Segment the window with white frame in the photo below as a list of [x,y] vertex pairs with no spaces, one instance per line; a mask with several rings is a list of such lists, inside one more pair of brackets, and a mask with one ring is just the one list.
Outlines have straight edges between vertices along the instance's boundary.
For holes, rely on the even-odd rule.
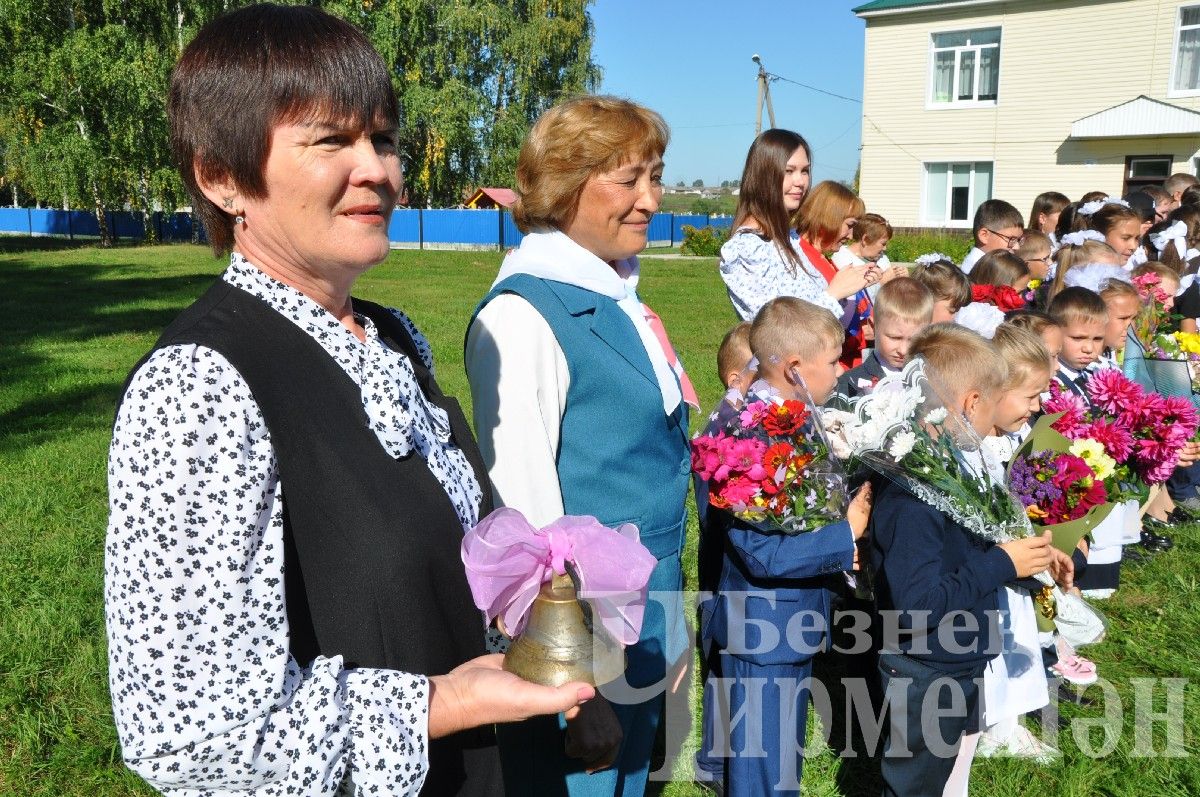
[[993,103],[997,100],[1001,31],[999,27],[975,30],[937,33],[932,34],[932,66],[930,92],[930,103],[937,105]]
[[925,185],[922,215],[923,224],[928,226],[951,227],[969,226],[979,205],[991,198],[993,179],[993,162],[980,161],[976,162],[925,163]]
[[1172,91],[1183,92],[1200,91],[1200,6],[1180,8],[1176,39],[1175,68]]

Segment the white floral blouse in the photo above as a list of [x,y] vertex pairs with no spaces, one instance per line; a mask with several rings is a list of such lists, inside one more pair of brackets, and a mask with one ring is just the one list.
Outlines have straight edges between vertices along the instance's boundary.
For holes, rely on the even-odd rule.
[[742,321],[750,321],[764,304],[778,296],[794,296],[827,309],[841,320],[844,307],[828,293],[824,277],[804,259],[794,232],[790,237],[790,244],[800,257],[802,265],[793,268],[786,261],[773,241],[765,240],[754,230],[740,227],[721,248],[720,272],[735,310]]
[[[106,546],[105,604],[109,646],[109,679],[116,723],[126,763],[152,785],[169,795],[396,795],[417,793],[427,772],[427,677],[385,669],[347,669],[339,656],[318,658],[304,668],[290,656],[283,573],[282,485],[269,432],[245,381],[223,356],[201,345],[172,345],[155,352],[133,376],[115,423],[109,462],[110,517]],[[379,441],[396,458],[416,449],[448,492],[465,530],[475,523],[481,488],[461,451],[451,443],[446,413],[426,401],[407,357],[383,344],[371,320],[359,315],[367,340],[359,341],[333,315],[301,293],[270,278],[236,254],[222,279],[259,297],[315,339],[361,387],[362,403]],[[433,367],[428,343],[404,315],[392,310],[410,332],[426,367]]]

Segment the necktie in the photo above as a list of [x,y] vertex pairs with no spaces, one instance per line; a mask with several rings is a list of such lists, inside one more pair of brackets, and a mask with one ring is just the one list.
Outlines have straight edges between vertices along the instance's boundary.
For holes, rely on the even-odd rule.
[[647,304],[641,303],[648,325],[663,349],[667,362],[678,378],[680,385],[680,390],[685,402],[696,410],[700,410],[699,401],[696,391],[685,371],[683,365],[670,342],[660,317]]

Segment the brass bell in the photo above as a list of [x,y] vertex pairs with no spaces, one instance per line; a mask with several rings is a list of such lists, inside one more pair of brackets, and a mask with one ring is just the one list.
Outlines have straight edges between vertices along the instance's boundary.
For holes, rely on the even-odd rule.
[[570,574],[555,575],[551,581],[543,584],[531,607],[530,615],[524,632],[513,640],[503,662],[504,669],[526,680],[543,685],[556,686],[575,681],[596,685],[608,683],[621,676],[625,669],[624,647],[606,631],[601,623],[592,621],[578,597]]

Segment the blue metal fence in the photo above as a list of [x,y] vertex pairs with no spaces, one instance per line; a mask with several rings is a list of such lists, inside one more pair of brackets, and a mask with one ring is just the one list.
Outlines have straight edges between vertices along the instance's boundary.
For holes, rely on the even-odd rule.
[[[389,239],[396,245],[418,248],[442,248],[453,247],[509,249],[519,245],[523,237],[507,210],[440,209],[398,209],[393,213],[388,230]],[[99,236],[99,226],[93,212],[82,210],[0,208],[0,234],[93,238]],[[732,217],[661,213],[652,217],[648,232],[648,243],[653,246],[674,246],[683,240],[683,226],[729,228]],[[153,213],[150,221],[160,241],[192,241],[194,219],[189,213]],[[144,218],[140,212],[110,211],[105,215],[109,230],[117,240],[141,240],[145,237]]]

